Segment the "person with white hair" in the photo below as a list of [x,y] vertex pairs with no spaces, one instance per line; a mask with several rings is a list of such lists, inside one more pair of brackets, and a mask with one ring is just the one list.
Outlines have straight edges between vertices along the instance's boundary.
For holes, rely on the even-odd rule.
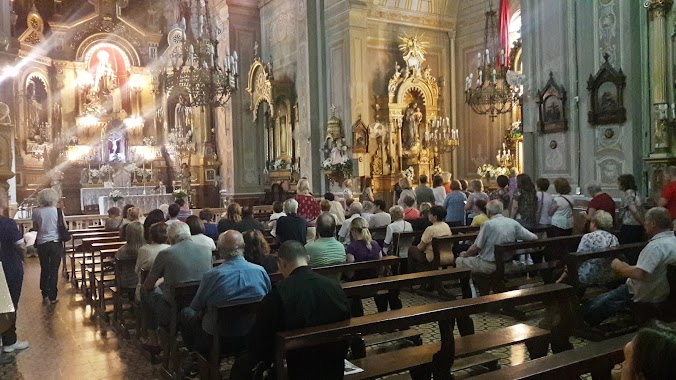
[[282,243],[288,240],[294,240],[300,242],[304,245],[307,241],[307,230],[308,228],[306,219],[298,215],[298,203],[295,199],[291,198],[284,201],[284,211],[287,216],[280,217],[277,221],[276,228],[277,240]]
[[350,206],[348,212],[350,215],[350,217],[344,221],[338,233],[338,238],[344,245],[348,245],[350,242],[350,226],[352,221],[357,218],[363,218],[361,215],[363,211],[363,205],[359,202],[353,202]]
[[640,253],[636,265],[631,265],[616,258],[611,263],[611,269],[620,277],[627,278],[626,282],[613,290],[586,302],[581,309],[583,321],[591,326],[598,325],[608,318],[635,302],[658,304],[663,302],[670,296],[670,287],[667,277],[667,270],[669,265],[676,265],[676,237],[672,229],[672,221],[668,210],[662,207],[654,207],[646,212],[644,223],[645,232],[652,237]]
[[[149,332],[147,344],[157,346],[157,329],[160,324],[164,326],[168,325],[170,321],[171,302],[173,302],[173,287],[182,283],[194,281],[200,281],[205,273],[212,268],[212,252],[208,247],[194,243],[191,239],[191,234],[189,226],[181,221],[169,225],[167,233],[170,247],[158,253],[143,286],[141,294],[141,303],[147,328]],[[155,286],[160,277],[164,279],[160,286]]]
[[55,190],[49,188],[41,190],[38,194],[38,203],[39,207],[34,209],[32,216],[33,228],[37,231],[36,244],[41,269],[40,278],[40,287],[44,305],[57,303],[59,269],[64,251],[64,246],[59,237],[59,222],[63,223],[63,215],[61,210],[57,208],[59,197]]
[[2,339],[2,352],[12,352],[25,349],[29,347],[28,342],[17,340],[16,327],[16,313],[18,308],[24,275],[23,264],[26,247],[23,237],[16,223],[13,219],[4,216],[4,212],[8,207],[8,195],[4,190],[0,189],[0,264],[2,267],[12,303],[15,311],[15,316],[6,330],[0,335]]
[[219,327],[217,323],[217,314],[213,307],[239,303],[254,302],[261,300],[271,289],[271,282],[264,268],[258,265],[250,263],[244,258],[244,252],[245,244],[242,233],[234,230],[228,230],[220,235],[218,239],[218,248],[220,255],[225,261],[220,265],[211,269],[204,274],[198,290],[189,307],[182,309],[180,319],[181,335],[187,347],[191,350],[206,355],[210,352],[213,336],[217,334],[221,335],[221,345],[226,351],[241,349],[245,341],[244,337],[249,331],[255,320],[255,315],[240,315],[234,320],[229,320],[227,326],[222,326],[219,334]]

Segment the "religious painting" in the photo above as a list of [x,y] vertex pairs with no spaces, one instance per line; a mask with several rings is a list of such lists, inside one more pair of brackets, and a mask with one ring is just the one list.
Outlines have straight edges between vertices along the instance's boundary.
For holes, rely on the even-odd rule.
[[606,52],[604,55],[604,62],[596,75],[590,75],[587,88],[590,92],[590,99],[591,103],[588,118],[589,123],[593,125],[620,124],[626,122],[626,110],[623,103],[623,91],[626,84],[626,78],[621,69],[617,70],[609,63],[609,56]]
[[369,137],[369,132],[367,127],[362,120],[360,115],[358,119],[352,128],[353,136],[353,153],[368,153]]
[[106,114],[116,114],[124,110],[127,114],[131,113],[129,94],[121,92],[127,82],[131,65],[128,57],[118,46],[111,43],[99,43],[91,48],[84,57],[87,65],[88,77],[81,79],[87,86],[84,95],[84,106],[86,113],[99,115]]
[[30,152],[32,147],[39,146],[51,142],[52,133],[52,129],[49,122],[49,104],[47,84],[42,76],[34,74],[28,77],[25,87],[25,96],[24,119],[26,143],[27,151]]
[[214,181],[216,180],[216,176],[215,171],[214,169],[206,169],[205,172],[205,180],[208,181]]
[[566,110],[565,106],[566,102],[566,92],[564,88],[556,83],[553,77],[553,73],[550,71],[549,79],[544,89],[538,92],[539,117],[538,126],[541,133],[552,133],[566,131],[567,127]]

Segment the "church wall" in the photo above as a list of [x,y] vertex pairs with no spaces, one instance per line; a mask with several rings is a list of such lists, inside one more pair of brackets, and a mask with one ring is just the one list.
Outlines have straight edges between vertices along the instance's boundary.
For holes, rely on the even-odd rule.
[[[609,191],[617,193],[616,177],[624,173],[634,173],[640,187],[645,181],[642,170],[643,141],[641,137],[644,131],[644,103],[641,49],[640,17],[644,9],[630,0],[618,0],[562,2],[554,0],[523,0],[524,71],[528,81],[524,103],[524,123],[526,159],[526,172],[552,179],[559,177],[569,178],[573,187],[582,187],[593,180]],[[604,52],[610,53],[610,61],[616,69],[621,67],[628,79],[624,94],[627,121],[622,124],[591,126],[586,118],[591,103],[586,81],[590,74],[595,74],[602,65]],[[538,110],[536,102],[537,90],[544,87],[550,71],[554,73],[555,79],[568,90],[568,103],[565,111],[569,121],[568,132],[541,134],[537,130]]]

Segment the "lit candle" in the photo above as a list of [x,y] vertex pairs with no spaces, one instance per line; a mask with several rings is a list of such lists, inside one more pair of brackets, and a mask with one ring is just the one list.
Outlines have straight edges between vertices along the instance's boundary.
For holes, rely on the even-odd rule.
[[485,52],[485,63],[488,64],[490,63],[490,58],[489,49],[486,49]]
[[493,69],[492,74],[492,79],[495,84],[496,82],[496,73],[497,75],[496,69]]

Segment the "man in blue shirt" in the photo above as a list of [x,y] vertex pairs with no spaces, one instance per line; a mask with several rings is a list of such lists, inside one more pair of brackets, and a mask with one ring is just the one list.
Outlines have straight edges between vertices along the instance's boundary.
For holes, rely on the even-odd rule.
[[259,301],[271,290],[271,282],[264,268],[246,261],[244,257],[244,242],[241,232],[229,230],[220,235],[218,241],[218,247],[220,254],[225,260],[222,264],[206,272],[202,279],[198,290],[190,306],[182,310],[180,321],[182,337],[188,348],[207,355],[210,350],[213,337],[217,333],[221,338],[221,347],[227,351],[238,350],[244,346],[244,337],[249,331],[255,320],[255,315],[241,315],[239,319],[230,321],[227,325],[218,326],[216,313],[214,307]]

